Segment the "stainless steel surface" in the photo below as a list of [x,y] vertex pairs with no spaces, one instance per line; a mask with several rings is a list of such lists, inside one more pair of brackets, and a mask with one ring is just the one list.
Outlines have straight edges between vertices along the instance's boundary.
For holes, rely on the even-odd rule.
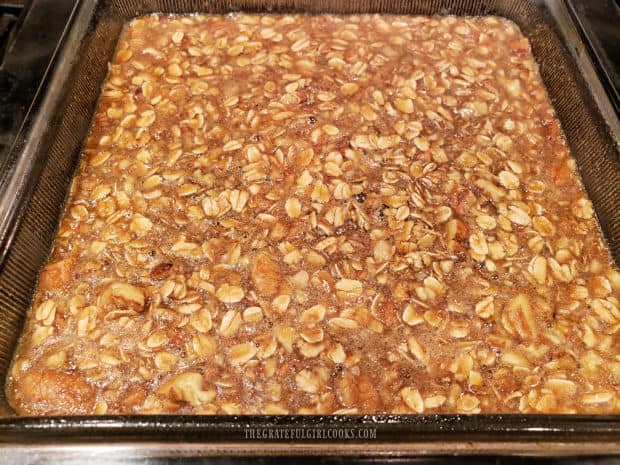
[[[78,24],[74,28],[73,18],[81,1],[31,0],[30,7],[25,13],[24,26],[15,37],[11,46],[7,51],[1,67],[3,78],[17,80],[17,86],[12,92],[18,96],[17,103],[14,98],[9,105],[4,104],[0,106],[0,112],[11,112],[17,126],[7,129],[8,134],[3,134],[2,140],[10,136],[9,146],[0,151],[0,170],[4,171],[11,170],[15,175],[5,179],[0,184],[0,196],[12,195],[18,198],[31,195],[33,184],[24,174],[36,171],[36,167],[41,165],[41,154],[37,152],[48,128],[50,111],[54,109],[63,97],[62,93],[46,93],[47,86],[63,86],[62,77],[72,65],[72,60],[66,57],[67,53],[76,52],[68,47],[63,48],[64,40],[70,32],[72,36],[83,34]],[[0,265],[21,218],[21,211],[11,203],[0,201]],[[37,34],[52,10],[59,9],[67,9],[65,24],[52,24],[49,33]],[[46,77],[53,74],[54,78],[46,83]],[[65,57],[59,56],[61,50]]]
[[559,31],[564,37],[566,42],[571,45],[569,50],[579,67],[588,84],[600,110],[605,118],[614,137],[616,144],[620,144],[620,121],[616,112],[598,76],[593,63],[588,53],[585,45],[581,39],[567,9],[564,1],[560,0],[553,0],[548,3],[550,10],[560,27]]
[[[441,446],[430,443],[415,449],[398,447],[391,450],[376,450],[371,447],[346,447],[340,446],[328,448],[323,445],[318,447],[283,444],[277,447],[248,451],[247,447],[236,447],[232,445],[222,447],[188,444],[147,444],[83,445],[25,446],[0,449],[0,463],[8,465],[43,464],[51,463],[96,465],[113,463],[118,464],[140,463],[145,464],[166,463],[169,458],[171,462],[178,463],[209,463],[206,459],[213,458],[213,463],[222,464],[215,458],[228,457],[231,463],[237,463],[233,457],[244,458],[239,461],[253,463],[260,457],[283,458],[277,463],[287,463],[287,458],[294,456],[299,458],[310,455],[320,455],[324,457],[344,457],[343,463],[356,463],[356,457],[371,456],[380,463],[387,463],[398,458],[427,457],[429,461],[424,463],[443,463],[432,459],[440,456],[469,455],[449,463],[453,465],[461,463],[475,463],[483,457],[495,457],[484,461],[484,465],[497,465],[503,463],[498,457],[525,456],[532,458],[527,463],[534,462],[534,458],[552,456],[557,459],[552,462],[558,465],[584,465],[589,463],[610,465],[620,463],[620,459],[611,456],[597,457],[603,449],[608,455],[613,453],[604,443],[594,443],[583,449],[583,444],[557,443],[551,446],[544,445],[536,447],[531,443],[521,444],[517,447],[508,447],[495,443],[483,444],[466,449],[462,443],[448,444]],[[205,461],[191,462],[190,458],[203,458]]]

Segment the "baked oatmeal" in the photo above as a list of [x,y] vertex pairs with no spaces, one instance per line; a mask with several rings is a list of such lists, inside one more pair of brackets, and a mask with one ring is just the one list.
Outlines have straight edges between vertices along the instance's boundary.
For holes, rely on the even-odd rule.
[[49,262],[43,271],[6,389],[19,414],[177,413],[182,414],[531,413],[620,413],[620,274],[613,265],[526,41],[515,25],[497,17],[297,16],[235,14],[226,16],[146,16],[127,24],[113,59]]

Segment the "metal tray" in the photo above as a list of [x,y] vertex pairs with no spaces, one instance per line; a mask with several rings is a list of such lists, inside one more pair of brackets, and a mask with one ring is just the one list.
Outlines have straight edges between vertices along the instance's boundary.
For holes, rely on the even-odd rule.
[[[174,13],[247,11],[251,12],[439,14],[468,15],[500,15],[515,22],[530,41],[545,84],[615,260],[620,263],[620,125],[562,0],[408,0],[317,0],[82,0],[70,16],[56,55],[11,152],[2,161],[0,180],[0,249],[3,262],[0,271],[0,379],[4,380],[33,294],[37,273],[47,258],[106,71],[122,27],[130,18],[153,12]],[[0,391],[0,444],[76,445],[92,443],[131,447],[137,443],[152,454],[174,443],[175,450],[203,454],[385,454],[524,453],[542,455],[604,454],[620,453],[620,416],[504,415],[246,416],[173,416],[17,417]]]

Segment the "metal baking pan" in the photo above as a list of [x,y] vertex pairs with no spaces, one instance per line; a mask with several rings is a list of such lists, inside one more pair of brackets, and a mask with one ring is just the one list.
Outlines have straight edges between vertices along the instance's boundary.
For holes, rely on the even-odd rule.
[[[33,294],[37,273],[47,258],[107,68],[123,25],[130,19],[147,13],[227,13],[232,11],[318,13],[377,13],[442,15],[499,15],[514,21],[530,41],[543,78],[616,263],[620,262],[620,124],[562,0],[409,0],[317,0],[81,0],[67,21],[67,28],[40,91],[11,152],[1,160],[3,168],[0,178],[0,235],[3,262],[0,271],[0,379],[4,380]],[[541,455],[605,454],[620,453],[620,416],[518,415],[232,416],[172,416],[17,417],[0,391],[0,443],[49,445],[110,444],[137,444],[157,456],[157,451],[174,444],[175,450],[203,454],[387,454],[522,453]]]

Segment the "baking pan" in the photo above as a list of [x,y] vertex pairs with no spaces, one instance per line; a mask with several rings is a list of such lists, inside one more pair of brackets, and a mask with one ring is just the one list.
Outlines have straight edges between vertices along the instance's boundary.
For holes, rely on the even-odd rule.
[[[93,115],[100,90],[121,29],[129,19],[148,13],[225,13],[236,11],[263,13],[372,13],[442,15],[499,15],[514,21],[531,42],[533,53],[585,185],[616,263],[620,263],[620,176],[619,123],[562,0],[533,1],[519,0],[409,0],[338,0],[264,0],[82,0],[67,21],[67,29],[25,125],[4,164],[0,185],[0,236],[3,261],[0,276],[0,379],[4,380],[33,294],[37,274],[48,256],[70,184]],[[0,442],[19,444],[140,443],[142,447],[156,451],[169,445],[203,454],[361,454],[454,453],[601,454],[620,453],[620,416],[556,415],[472,415],[238,416],[172,416],[17,417],[0,391]]]

